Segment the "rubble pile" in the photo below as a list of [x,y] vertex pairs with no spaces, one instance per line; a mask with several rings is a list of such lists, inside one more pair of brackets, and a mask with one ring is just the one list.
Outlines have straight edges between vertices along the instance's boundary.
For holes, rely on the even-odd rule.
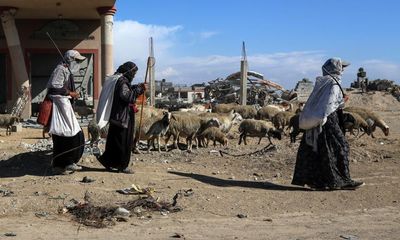
[[[263,106],[267,104],[280,102],[283,100],[288,101],[294,99],[296,96],[293,91],[286,91],[279,85],[269,80],[265,80],[263,75],[256,72],[250,71],[248,72],[247,93],[247,104],[252,105],[256,104]],[[240,72],[237,72],[230,75],[225,79],[219,78],[208,82],[208,86],[205,87],[205,98],[212,102],[223,103],[238,103],[240,95]]]
[[22,142],[21,141],[20,146],[30,151],[31,152],[41,151],[45,151],[52,150],[53,146],[51,139],[40,139],[40,140],[33,144],[30,144]]

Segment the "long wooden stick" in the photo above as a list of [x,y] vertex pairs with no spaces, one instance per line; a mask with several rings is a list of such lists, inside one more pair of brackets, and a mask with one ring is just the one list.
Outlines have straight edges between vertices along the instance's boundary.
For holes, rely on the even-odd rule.
[[[146,94],[146,90],[145,90],[142,96],[141,110],[140,114],[139,127],[139,137],[138,141],[140,141],[141,129],[142,125],[143,111],[145,95]],[[144,84],[148,83],[147,82],[147,79],[150,66],[150,57],[148,57],[146,71],[145,75]]]

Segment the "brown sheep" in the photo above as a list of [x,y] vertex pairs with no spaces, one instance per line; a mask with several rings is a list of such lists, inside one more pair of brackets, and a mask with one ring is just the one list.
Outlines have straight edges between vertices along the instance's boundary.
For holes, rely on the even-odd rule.
[[267,137],[269,141],[270,144],[272,144],[271,139],[271,137],[281,140],[282,136],[282,132],[274,128],[271,124],[267,122],[262,120],[247,119],[243,121],[242,121],[239,127],[240,137],[239,142],[239,146],[241,143],[243,139],[245,145],[247,145],[246,137],[248,136],[253,137],[259,137],[259,141],[258,143],[259,145],[263,137]]
[[285,127],[285,126],[289,125],[290,119],[295,115],[293,112],[283,111],[285,112],[280,112],[274,115],[276,116],[272,117],[272,123],[273,123],[275,128],[283,131]]
[[150,128],[147,132],[146,135],[147,140],[148,138],[147,146],[148,144],[148,150],[146,151],[150,152],[150,147],[152,143],[154,150],[155,148],[154,143],[154,139],[156,139],[157,137],[158,151],[161,152],[160,147],[161,144],[160,139],[161,137],[166,135],[167,131],[168,131],[171,118],[175,120],[176,120],[174,116],[169,112],[164,112],[163,114],[163,118],[153,123]]
[[20,120],[19,119],[19,118],[10,114],[1,114],[0,117],[0,127],[2,127],[6,128],[6,136],[11,135],[12,125]]
[[211,127],[210,127],[203,131],[200,135],[200,137],[204,137],[207,140],[205,145],[208,147],[210,139],[211,140],[213,141],[214,148],[216,145],[217,140],[222,146],[227,146],[228,142],[228,140],[224,133],[217,127],[213,127],[215,126]]
[[[166,140],[165,144],[167,144],[171,136],[173,136],[173,144],[174,148],[178,148],[178,138],[182,136],[186,138],[187,144],[187,150],[190,151],[192,150],[192,141],[197,141],[196,136],[203,131],[208,127],[212,125],[218,127],[220,122],[216,121],[218,120],[201,117],[195,114],[185,113],[181,114],[174,113],[173,115],[175,119],[171,121],[169,129],[166,135]],[[195,147],[198,147],[198,141]]]
[[[368,123],[358,114],[353,112],[344,112],[343,121],[345,130],[348,130],[349,132],[357,137],[360,129],[364,132],[360,137],[366,133],[368,135],[370,135],[370,127]],[[358,130],[357,135],[354,132],[355,129]]]
[[283,109],[277,106],[273,105],[267,105],[258,110],[257,117],[256,119],[261,120],[271,120],[273,116],[274,116],[279,112],[285,111]]
[[348,112],[356,113],[360,115],[367,123],[371,122],[372,123],[370,126],[371,137],[375,138],[374,137],[373,133],[377,127],[381,128],[386,137],[387,136],[389,135],[389,126],[385,123],[381,117],[380,117],[375,113],[370,110],[362,108],[356,107],[346,107],[344,110]]

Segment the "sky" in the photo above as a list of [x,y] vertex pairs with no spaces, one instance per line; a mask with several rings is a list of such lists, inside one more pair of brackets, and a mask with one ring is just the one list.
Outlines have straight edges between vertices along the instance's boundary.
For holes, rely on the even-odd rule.
[[359,67],[364,67],[369,79],[385,78],[400,83],[400,1],[392,0],[338,0],[332,1],[310,0],[142,0],[116,0],[117,11],[114,17],[114,63],[116,68],[126,61],[134,61],[140,67],[136,78],[138,82],[144,80],[147,58],[149,54],[149,38],[153,37],[154,47],[156,80],[164,79],[181,84],[205,83],[218,78],[224,78],[233,73],[239,71],[243,40],[245,44],[249,70],[262,73],[265,79],[271,80],[288,89],[294,88],[296,83],[304,77],[313,80],[321,74],[321,66],[329,57],[339,57],[352,63],[343,75],[342,84],[347,87],[354,81]]

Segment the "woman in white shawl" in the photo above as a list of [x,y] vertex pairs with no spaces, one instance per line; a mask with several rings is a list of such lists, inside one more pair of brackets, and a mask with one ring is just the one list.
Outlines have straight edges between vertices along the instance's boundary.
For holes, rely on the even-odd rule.
[[53,103],[52,114],[50,124],[50,129],[49,133],[51,133],[53,142],[53,158],[52,165],[55,173],[66,173],[81,170],[81,167],[75,164],[80,160],[83,153],[84,147],[84,136],[77,120],[71,102],[79,96],[79,93],[75,92],[75,86],[73,74],[79,72],[79,64],[86,58],[75,50],[68,50],[64,55],[64,61],[59,63],[53,72],[48,82],[47,87],[48,92],[46,97],[51,99]]
[[342,72],[349,63],[345,62],[338,58],[331,58],[326,61],[322,68],[323,76],[317,77],[314,89],[304,107],[303,111],[300,115],[300,128],[306,130],[301,142],[298,150],[295,169],[292,184],[302,186],[306,185],[314,189],[323,190],[354,189],[362,185],[362,182],[354,181],[350,178],[348,157],[349,153],[349,145],[345,138],[341,122],[342,110],[348,98],[344,93],[340,85]]

